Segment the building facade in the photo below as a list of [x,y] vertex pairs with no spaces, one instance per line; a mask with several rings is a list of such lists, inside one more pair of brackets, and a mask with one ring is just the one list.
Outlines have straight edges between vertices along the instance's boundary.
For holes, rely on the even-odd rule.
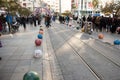
[[34,11],[35,8],[43,6],[44,8],[46,4],[48,9],[49,8],[51,11],[58,12],[62,13],[66,11],[70,11],[76,15],[82,16],[86,15],[88,16],[89,14],[93,15],[91,14],[98,13],[99,15],[100,11],[100,7],[105,5],[106,3],[111,2],[116,2],[120,0],[95,0],[93,1],[98,1],[98,4],[96,8],[94,8],[93,3],[92,4],[93,0],[19,0],[19,2],[21,5],[22,6],[27,8],[31,10],[32,11]]
[[[71,11],[75,12],[73,13],[76,14],[81,17],[85,15],[85,16],[92,15],[100,15],[101,11],[100,10],[101,6],[104,7],[106,3],[108,3],[115,2],[113,3],[120,1],[118,0],[72,0],[72,3],[75,3],[77,7],[77,8]],[[97,8],[94,8],[93,3],[93,1],[97,1],[98,3],[96,7]]]
[[[71,11],[71,0],[19,0],[19,4],[20,3],[22,7],[25,7],[31,10],[32,11],[34,11],[35,8],[43,6],[44,7],[51,8],[49,9],[55,12],[59,12],[62,13],[67,10]],[[44,6],[45,3],[47,6]]]
[[[74,9],[74,13],[78,15],[80,17],[84,16],[93,15],[94,13],[99,14],[100,12],[100,7],[102,4],[100,0],[98,2],[98,4],[95,9],[93,5],[93,0],[78,0],[74,0],[74,1],[76,4],[78,6],[76,7],[78,8]],[[77,1],[79,2],[76,3],[76,1]]]
[[36,8],[41,7],[46,7],[51,9],[56,12],[60,12],[59,5],[59,0],[19,0],[18,2],[20,3],[22,7],[28,8],[29,10],[34,11]]
[[43,2],[45,2],[51,10],[52,11],[56,12],[60,12],[59,4],[59,0],[43,0]]
[[40,0],[21,0],[17,1],[19,2],[21,6],[27,8],[32,11],[34,11],[34,10],[36,7],[40,7]]

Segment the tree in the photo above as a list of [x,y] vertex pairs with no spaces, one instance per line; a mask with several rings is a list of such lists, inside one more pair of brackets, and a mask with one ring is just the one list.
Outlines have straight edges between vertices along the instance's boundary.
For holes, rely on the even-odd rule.
[[6,7],[6,1],[4,0],[0,0],[0,9],[2,7]]
[[120,2],[119,0],[117,4],[115,4],[115,8],[116,12],[114,12],[118,15],[119,14],[120,16]]
[[71,14],[72,13],[68,10],[67,10],[63,13],[61,14],[64,15],[66,16]]
[[112,3],[108,4],[106,3],[105,7],[100,10],[104,13],[109,13],[107,12],[112,13],[114,8],[114,4]]
[[26,8],[22,8],[24,7],[20,8],[18,12],[22,15],[28,15],[32,12]]
[[101,8],[101,11],[104,13],[109,13],[113,14],[114,13],[118,15],[119,13],[120,15],[120,1],[116,2],[118,3],[113,3],[107,4],[107,2],[104,8]]
[[25,8],[21,7],[22,6],[15,1],[17,0],[9,0],[11,1],[4,0],[0,0],[0,7],[6,7],[8,12],[9,12],[14,15],[15,13],[16,15],[16,12],[20,13],[22,15],[27,15],[31,13],[30,10],[29,10]]

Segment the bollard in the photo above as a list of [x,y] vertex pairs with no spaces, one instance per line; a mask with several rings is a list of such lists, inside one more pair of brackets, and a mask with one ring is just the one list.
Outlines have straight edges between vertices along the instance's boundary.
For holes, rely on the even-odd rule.
[[23,76],[23,80],[40,80],[40,79],[37,72],[33,71],[30,71],[24,74],[26,75]]
[[114,39],[114,45],[119,49],[120,44],[120,40],[116,39],[115,41]]

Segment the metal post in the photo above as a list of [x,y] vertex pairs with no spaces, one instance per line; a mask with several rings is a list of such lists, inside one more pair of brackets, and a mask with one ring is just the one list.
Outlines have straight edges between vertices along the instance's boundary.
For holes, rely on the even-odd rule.
[[8,23],[9,33],[11,32],[11,28],[10,21],[10,14],[9,9],[9,5],[7,1],[8,0],[6,0],[6,4],[7,10],[8,14],[7,12],[8,19]]
[[34,10],[34,0],[32,1],[33,3],[33,12]]
[[61,15],[61,0],[59,0],[59,11]]
[[32,4],[32,8],[33,8],[32,10],[34,11],[34,4],[34,0],[31,0]]

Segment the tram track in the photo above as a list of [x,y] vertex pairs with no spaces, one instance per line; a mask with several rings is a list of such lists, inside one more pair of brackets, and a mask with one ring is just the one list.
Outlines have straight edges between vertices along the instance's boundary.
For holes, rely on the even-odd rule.
[[[94,47],[85,42],[74,36],[73,37],[79,40],[86,45],[92,48],[98,52],[108,59],[116,65],[120,67],[120,63],[118,61],[117,63],[113,60],[112,59],[112,58],[105,56],[107,55],[101,54],[103,53],[105,52],[103,51],[98,48],[96,49],[97,46]],[[101,43],[103,42],[97,41],[96,42],[105,47],[109,48],[113,50],[111,47],[103,44]],[[120,51],[119,51],[115,48],[113,49],[116,49],[119,54],[120,52]],[[61,27],[58,27],[63,30],[65,30]],[[88,36],[87,33],[86,35]],[[73,48],[74,48],[74,47],[73,46]],[[120,58],[120,55],[119,56]]]
[[47,30],[45,27],[44,31],[45,33],[43,34],[47,37],[44,39],[45,43],[46,43],[48,44],[44,44],[44,48],[46,48],[46,52],[43,53],[47,53],[46,58],[44,61],[45,63],[46,61],[48,62],[43,64],[46,66],[44,66],[46,69],[45,68],[43,73],[45,74],[42,74],[46,76],[43,76],[43,80],[49,79],[50,80],[64,80],[60,69],[59,66],[59,64],[57,63],[59,63],[56,58],[56,57],[52,48],[52,44],[50,42],[50,38]]
[[[80,59],[84,65],[88,68],[90,72],[94,75],[97,80],[102,80],[98,74],[89,66],[91,65],[88,65],[86,61],[81,57],[83,56],[80,56],[77,51],[72,47],[74,46],[71,46],[72,45],[68,43],[66,44],[69,44],[72,48],[73,49],[75,53],[74,53],[76,56],[75,52],[76,54],[77,52],[77,54],[80,58]],[[65,78],[63,74],[64,80],[65,80]],[[55,56],[57,57],[56,53]],[[58,60],[56,60],[60,62],[59,63],[61,62]],[[61,72],[63,72],[62,69]],[[65,40],[66,41],[69,39]],[[63,37],[62,36],[62,38],[63,38]],[[55,52],[56,52],[56,51],[55,50]]]
[[[79,53],[79,51],[78,51],[73,47],[71,43],[68,42],[69,38],[67,39],[65,39],[66,34],[65,33],[61,33],[64,34],[64,37],[59,34],[58,32],[59,30],[63,30],[66,28],[60,27],[58,28],[54,28],[54,30],[52,29],[54,33],[57,33],[55,34],[59,35],[59,37],[65,40],[65,43],[66,41],[68,45],[71,46],[71,47],[74,51],[75,53],[73,54],[77,54],[80,58],[84,64],[90,71],[97,79],[98,80],[104,80],[93,68],[92,66],[91,68],[91,64],[90,66],[86,61]],[[72,36],[73,36],[73,38],[77,39],[84,44],[88,46],[88,47],[92,49],[103,56],[115,65],[119,67],[120,69],[120,65],[117,64],[108,57],[102,54],[100,54],[102,53],[98,51],[100,50],[97,50],[93,47],[89,45],[83,41],[78,38],[77,38],[74,36],[75,32]],[[55,53],[57,50],[56,48]]]

